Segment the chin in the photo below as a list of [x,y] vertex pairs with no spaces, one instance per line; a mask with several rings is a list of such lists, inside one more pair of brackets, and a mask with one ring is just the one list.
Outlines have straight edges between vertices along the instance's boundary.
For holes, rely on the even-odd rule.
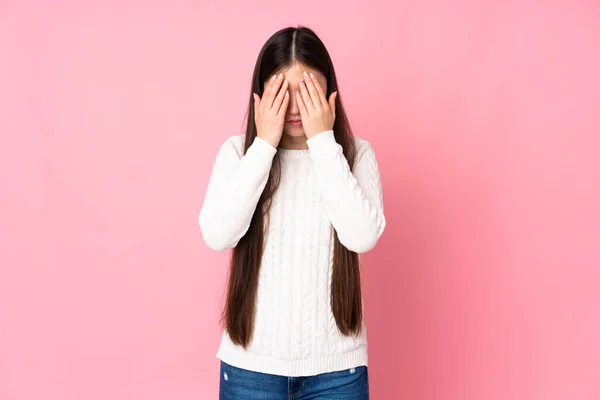
[[294,128],[285,130],[284,133],[288,135],[288,136],[297,137],[301,137],[305,136],[304,130],[300,127],[299,127],[295,129]]

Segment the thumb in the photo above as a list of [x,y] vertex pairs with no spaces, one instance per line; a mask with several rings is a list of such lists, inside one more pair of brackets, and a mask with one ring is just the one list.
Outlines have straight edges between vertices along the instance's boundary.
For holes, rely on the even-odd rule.
[[329,105],[333,115],[335,118],[335,106],[337,98],[337,90],[330,95],[329,101]]
[[258,107],[260,101],[260,97],[255,93],[253,93],[254,102],[255,110],[256,112],[256,108]]

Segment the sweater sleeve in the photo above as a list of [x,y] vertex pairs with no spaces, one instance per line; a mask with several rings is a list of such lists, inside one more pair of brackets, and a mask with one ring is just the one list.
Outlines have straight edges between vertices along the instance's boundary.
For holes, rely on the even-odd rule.
[[367,252],[373,248],[382,234],[386,225],[383,209],[382,189],[378,164],[372,147],[365,139],[357,143],[357,154],[353,173],[343,153],[343,148],[335,141],[334,132],[330,130],[318,134],[307,140],[312,160],[315,167],[318,185],[325,203],[328,216],[339,237],[340,242],[350,250],[359,253]]
[[199,224],[205,243],[213,250],[220,251],[235,247],[239,241],[247,231],[259,200],[268,180],[272,162],[277,149],[259,137],[255,138],[244,156],[243,151],[243,136],[231,136],[221,147],[214,163],[202,207],[199,214]]

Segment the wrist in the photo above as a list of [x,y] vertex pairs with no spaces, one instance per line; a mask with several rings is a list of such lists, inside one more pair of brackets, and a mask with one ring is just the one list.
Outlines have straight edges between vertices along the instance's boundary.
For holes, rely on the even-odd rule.
[[273,138],[266,137],[260,134],[257,134],[257,138],[276,149],[278,146],[278,140],[277,140]]
[[332,143],[330,142],[336,143],[334,132],[333,130],[327,130],[320,132],[311,136],[311,137],[307,139],[307,143],[309,147],[318,146],[323,143]]

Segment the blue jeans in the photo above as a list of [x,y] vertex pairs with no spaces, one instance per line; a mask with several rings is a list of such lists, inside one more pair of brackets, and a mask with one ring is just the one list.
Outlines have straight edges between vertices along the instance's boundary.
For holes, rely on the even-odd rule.
[[302,377],[289,377],[252,371],[236,367],[221,361],[220,372],[219,400],[332,400],[369,400],[368,366],[360,366],[343,370]]

